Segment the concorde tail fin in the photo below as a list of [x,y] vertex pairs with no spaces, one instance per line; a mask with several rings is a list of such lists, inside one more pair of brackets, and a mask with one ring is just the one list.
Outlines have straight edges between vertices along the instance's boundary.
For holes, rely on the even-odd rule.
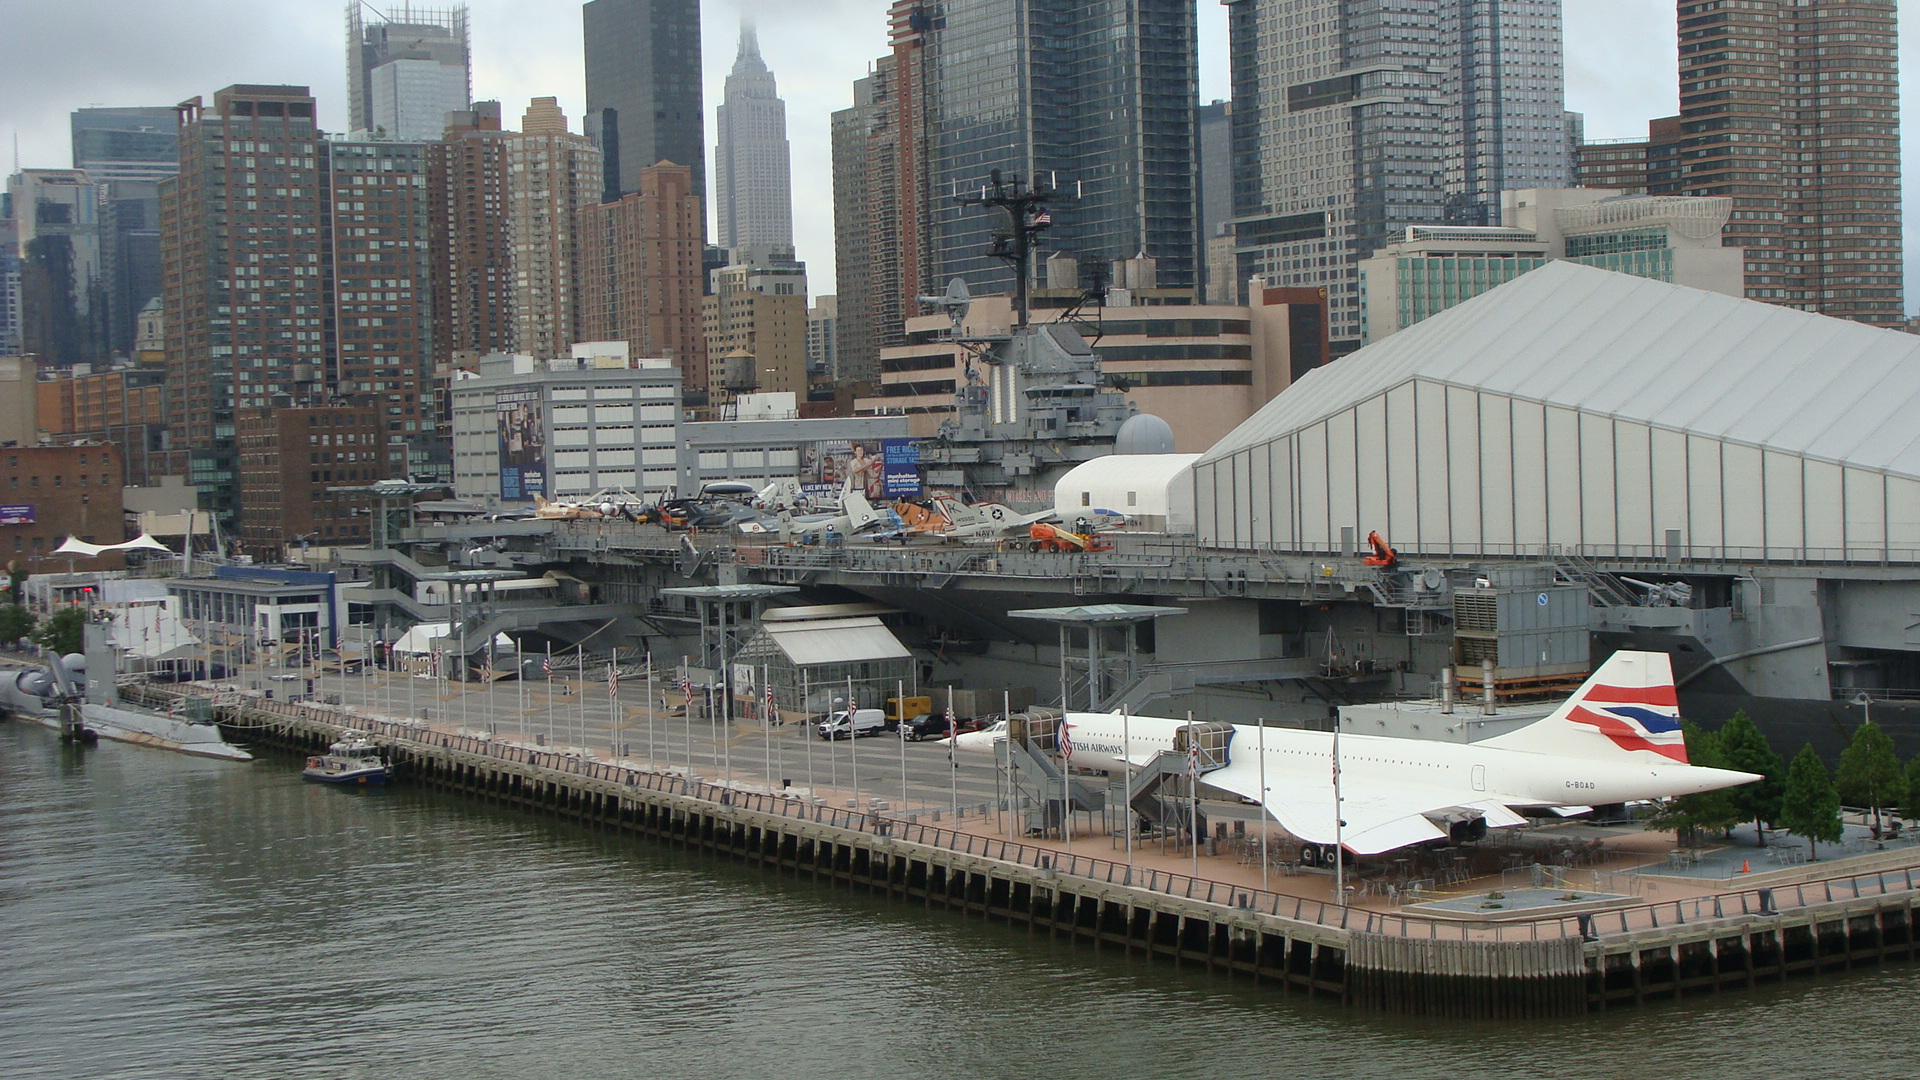
[[1650,753],[1677,763],[1688,762],[1670,660],[1665,653],[1620,651],[1611,656],[1576,693],[1549,716],[1527,727],[1486,740],[1483,745],[1507,750],[1581,757],[1612,757]]

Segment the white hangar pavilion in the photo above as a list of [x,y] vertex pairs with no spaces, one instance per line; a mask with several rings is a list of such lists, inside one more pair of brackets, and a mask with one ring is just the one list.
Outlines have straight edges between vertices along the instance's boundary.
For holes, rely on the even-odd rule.
[[1920,563],[1920,337],[1565,262],[1554,262],[1304,376],[1214,446],[1194,466],[1196,528],[1203,546],[1309,552],[1342,551],[1343,527],[1359,538],[1376,529],[1405,556],[1544,556],[1557,549],[1600,558]]

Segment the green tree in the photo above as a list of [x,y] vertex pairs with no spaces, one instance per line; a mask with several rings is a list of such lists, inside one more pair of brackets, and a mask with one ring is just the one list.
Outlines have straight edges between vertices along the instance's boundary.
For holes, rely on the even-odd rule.
[[33,633],[33,641],[61,655],[80,652],[84,649],[84,626],[87,613],[80,607],[66,607],[40,623]]
[[8,565],[8,594],[7,603],[18,605],[22,602],[24,584],[28,576],[27,572],[18,565],[17,561]]
[[37,620],[29,611],[17,604],[0,605],[0,643],[8,646],[32,634]]
[[1788,770],[1778,823],[1789,832],[1807,838],[1810,842],[1811,857],[1817,859],[1816,841],[1838,842],[1844,833],[1840,812],[1840,797],[1824,765],[1809,744],[1795,757]]
[[1761,775],[1763,780],[1731,789],[1741,820],[1754,820],[1759,839],[1764,843],[1764,826],[1779,819],[1787,770],[1784,760],[1742,710],[1737,712],[1716,734],[1718,747],[1727,768]]
[[[1727,830],[1744,819],[1744,811],[1735,798],[1735,789],[1720,789],[1660,801],[1644,826],[1650,830],[1673,830],[1684,846],[1693,846],[1699,833]],[[1682,728],[1689,764],[1711,768],[1728,768],[1716,734],[1706,731],[1691,722],[1683,722]]]
[[1881,832],[1881,809],[1901,806],[1907,800],[1907,780],[1891,741],[1883,730],[1869,720],[1856,730],[1849,745],[1840,758],[1834,779],[1839,795],[1845,805],[1870,808],[1874,815],[1874,833],[1877,838]]

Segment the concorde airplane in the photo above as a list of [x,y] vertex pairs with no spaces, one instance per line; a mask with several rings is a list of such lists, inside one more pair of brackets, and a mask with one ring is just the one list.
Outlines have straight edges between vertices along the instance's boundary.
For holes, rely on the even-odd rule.
[[[1267,727],[1263,791],[1260,728],[1234,724],[1226,766],[1201,772],[1200,787],[1256,801],[1288,832],[1312,845],[1340,844],[1356,855],[1371,855],[1442,838],[1524,823],[1521,808],[1577,812],[1597,805],[1676,796],[1746,784],[1762,778],[1754,774],[1688,765],[1669,658],[1661,653],[1617,652],[1553,714],[1514,731],[1466,744],[1341,733],[1337,744],[1342,821],[1337,829],[1334,814],[1334,733]],[[1116,771],[1145,766],[1160,753],[1175,749],[1175,734],[1187,721],[1158,717],[1070,712],[1065,719],[1074,767]],[[954,739],[958,750],[992,753],[994,740],[1005,737],[1005,723]]]

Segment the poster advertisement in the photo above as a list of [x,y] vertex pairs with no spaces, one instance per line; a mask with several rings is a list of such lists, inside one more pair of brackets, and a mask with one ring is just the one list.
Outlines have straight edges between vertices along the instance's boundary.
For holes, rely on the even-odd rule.
[[824,440],[803,447],[800,459],[802,491],[812,500],[822,503],[837,503],[844,484],[849,481],[872,502],[919,496],[922,492],[919,468],[918,440],[904,439],[878,440]]
[[884,496],[889,499],[912,499],[923,495],[921,480],[918,440],[908,439],[887,439],[882,441],[882,480]]
[[540,391],[536,389],[499,391],[496,395],[497,420],[499,425],[500,499],[507,501],[531,500],[535,495],[546,495],[546,446]]
[[19,505],[0,505],[0,525],[9,525],[32,524],[36,523],[35,504],[21,504]]

